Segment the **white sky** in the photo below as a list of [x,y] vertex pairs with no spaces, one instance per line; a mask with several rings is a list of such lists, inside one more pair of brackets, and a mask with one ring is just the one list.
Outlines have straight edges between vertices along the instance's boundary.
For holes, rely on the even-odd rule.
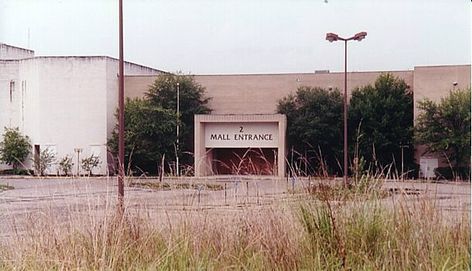
[[[330,43],[324,39],[327,32],[334,32],[345,38],[364,30],[369,34],[362,42],[349,42],[349,71],[387,70],[403,70],[422,65],[471,64],[471,1],[467,0],[246,0],[124,0],[125,46],[125,60],[172,72],[180,70],[186,73],[204,74],[312,72],[318,70],[342,71],[344,67],[343,42]],[[118,56],[118,0],[0,0],[0,42],[21,47],[28,47],[36,51],[36,55],[99,55]]]

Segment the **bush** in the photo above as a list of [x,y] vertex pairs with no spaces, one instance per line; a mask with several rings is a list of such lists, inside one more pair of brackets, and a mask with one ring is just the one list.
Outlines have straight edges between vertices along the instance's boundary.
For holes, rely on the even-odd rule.
[[0,171],[0,175],[34,175],[34,171],[32,170],[30,170],[17,168],[15,169],[8,169]]
[[437,179],[442,179],[451,180],[458,179],[465,180],[469,180],[470,182],[470,172],[471,168],[469,167],[452,167],[454,168],[448,167],[439,167],[434,170]]
[[87,171],[90,176],[94,175],[93,174],[93,169],[99,167],[99,166],[101,163],[99,156],[96,156],[92,154],[90,157],[85,158],[81,160],[81,166],[83,170]]
[[62,172],[67,176],[72,172],[72,167],[74,164],[72,161],[72,157],[68,156],[70,155],[65,155],[67,156],[63,157],[59,163],[59,167]]
[[31,146],[29,137],[25,136],[20,133],[19,128],[5,128],[5,132],[3,135],[3,141],[0,142],[0,161],[12,166],[15,169],[19,167],[26,159],[30,153]]
[[36,174],[40,175],[41,176],[45,175],[45,173],[50,166],[53,165],[56,160],[55,154],[47,148],[40,152],[39,158],[38,156],[32,159],[34,167]]

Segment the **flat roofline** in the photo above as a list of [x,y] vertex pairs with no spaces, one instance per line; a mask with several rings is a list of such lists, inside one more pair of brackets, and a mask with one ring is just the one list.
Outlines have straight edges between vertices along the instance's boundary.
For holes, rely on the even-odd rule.
[[[333,74],[344,74],[344,72],[339,72],[322,72],[318,73],[314,72],[306,73],[305,72],[299,73],[294,72],[284,73],[238,73],[216,74],[190,74],[191,76],[206,77],[213,77],[236,76],[287,76],[285,75],[294,76],[298,76],[315,75],[319,76]],[[471,66],[471,64],[446,64],[444,65],[432,65],[424,66],[420,65],[416,66],[412,69],[404,70],[389,70],[367,71],[351,71],[347,74],[366,73],[397,73],[404,72],[402,73],[414,72],[415,69],[431,68],[448,67],[464,67]],[[145,77],[154,76],[156,75],[128,75],[125,77]],[[172,74],[171,72],[160,71],[164,73]]]
[[[294,72],[282,73],[238,73],[216,74],[193,74],[196,76],[263,76],[286,75],[319,75],[340,74],[344,74],[344,71],[337,71],[333,72],[329,71],[330,72],[304,72],[298,73]],[[415,66],[411,69],[401,70],[378,70],[374,71],[370,70],[364,71],[349,71],[348,74],[359,73],[384,73],[409,72],[413,72],[416,68],[440,67],[444,67],[467,66],[471,66],[471,64],[445,64],[443,65],[419,65]]]
[[[295,73],[289,72],[291,73],[250,73],[244,74],[246,73],[222,74],[194,74],[194,76],[248,76],[267,76],[288,75],[294,75],[292,76],[301,75],[321,75],[340,74],[344,74],[344,72],[326,72],[314,73],[316,72],[308,73]],[[357,73],[388,73],[393,72],[391,73],[402,72],[413,72],[413,70],[385,70],[383,71],[352,71],[348,72],[348,74]]]
[[[118,59],[108,56],[101,55],[77,56],[60,56],[54,55],[56,56],[37,56],[25,58],[17,59],[16,60],[22,61],[20,60],[40,59],[49,59],[49,58],[54,59],[65,58],[63,59],[72,58],[78,58],[85,59],[89,58],[96,59],[109,59],[115,61],[119,61]],[[161,73],[166,73],[168,72],[160,70],[150,67],[146,66],[132,62],[128,61],[123,61],[126,63],[124,64],[129,64],[137,66],[155,71]],[[150,75],[153,76],[155,75]]]
[[2,43],[0,41],[0,46],[2,45],[10,47],[17,49],[18,49],[31,52],[34,53],[34,50],[29,49],[16,46],[8,45],[10,44]]
[[462,64],[450,65],[446,64],[442,65],[427,65],[429,66],[423,65],[419,65],[414,67],[415,69],[430,68],[435,68],[454,67],[464,67],[471,66],[470,62],[469,64]]
[[18,62],[22,60],[23,59],[0,59],[0,62]]

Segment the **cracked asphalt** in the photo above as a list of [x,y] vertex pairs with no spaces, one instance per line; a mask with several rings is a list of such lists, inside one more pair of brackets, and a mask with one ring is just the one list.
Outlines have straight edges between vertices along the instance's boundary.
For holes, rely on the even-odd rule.
[[[184,179],[166,179],[165,182],[172,184],[181,182],[200,183],[207,182],[220,185],[220,190],[207,190],[198,185],[199,189],[174,189],[162,191],[157,191],[146,187],[130,186],[125,186],[125,207],[131,212],[140,212],[152,217],[159,223],[163,223],[171,217],[178,217],[192,210],[205,210],[219,216],[233,216],[238,213],[261,208],[273,208],[280,203],[294,202],[301,200],[304,188],[310,183],[307,179],[285,180],[265,178],[237,177],[216,177],[203,180],[194,178]],[[0,184],[13,186],[13,189],[0,192],[0,239],[5,239],[26,230],[31,223],[36,223],[37,217],[42,215],[52,217],[57,221],[66,223],[73,213],[77,217],[103,214],[111,210],[116,206],[117,190],[117,183],[115,177],[85,178],[36,178],[0,177]],[[451,182],[437,183],[408,181],[404,182],[387,181],[383,185],[384,189],[400,193],[385,199],[386,203],[393,202],[401,196],[408,201],[412,202],[420,198],[434,201],[435,205],[451,216],[457,216],[466,212],[470,213],[471,193],[471,186],[469,182]],[[132,183],[147,182],[159,182],[155,179],[135,179]]]

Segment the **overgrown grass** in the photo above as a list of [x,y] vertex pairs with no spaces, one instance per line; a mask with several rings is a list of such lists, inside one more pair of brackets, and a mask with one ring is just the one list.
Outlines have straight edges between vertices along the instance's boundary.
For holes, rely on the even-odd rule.
[[397,199],[397,203],[392,207],[385,206],[382,200],[353,201],[341,203],[328,200],[317,200],[310,197],[303,202],[266,209],[248,209],[238,215],[224,216],[197,211],[177,221],[172,221],[166,226],[158,226],[143,213],[135,214],[128,212],[123,216],[108,213],[98,218],[91,214],[87,218],[71,216],[67,224],[58,224],[52,216],[46,215],[31,218],[34,223],[29,223],[25,233],[18,234],[11,244],[1,250],[0,270],[206,270],[422,270],[470,270],[470,215],[466,211],[460,216],[446,216],[433,202],[426,200]]
[[335,200],[335,201],[358,200],[372,200],[384,198],[392,194],[393,191],[387,191],[382,189],[382,185],[384,184],[386,177],[382,170],[373,174],[369,172],[366,172],[362,174],[356,174],[351,178],[347,184],[337,182],[320,180],[320,181],[312,183],[312,181],[306,188],[306,192],[316,198],[323,201],[330,201]]

